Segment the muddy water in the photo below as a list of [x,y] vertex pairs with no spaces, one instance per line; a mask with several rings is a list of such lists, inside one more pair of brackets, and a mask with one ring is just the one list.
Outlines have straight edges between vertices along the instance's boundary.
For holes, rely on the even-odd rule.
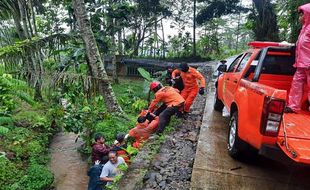
[[59,132],[54,138],[52,143],[50,147],[51,155],[51,159],[50,168],[53,173],[55,178],[54,182],[54,186],[56,190],[86,190],[88,181],[87,170],[87,161],[82,159],[80,155],[77,151],[77,149],[82,143],[80,140],[75,143],[75,139],[76,135],[71,133],[67,133]]

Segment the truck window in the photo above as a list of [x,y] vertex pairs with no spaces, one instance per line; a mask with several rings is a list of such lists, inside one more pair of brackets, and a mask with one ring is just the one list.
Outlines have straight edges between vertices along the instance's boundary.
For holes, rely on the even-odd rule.
[[252,62],[251,62],[250,66],[245,74],[243,78],[248,79],[246,80],[251,80],[253,77],[253,75],[257,65],[258,65],[258,63],[261,53],[261,51],[260,51]]
[[261,74],[266,74],[285,75],[290,75],[290,76],[294,75],[295,71],[295,69],[293,66],[293,65],[295,62],[295,56],[291,55],[267,55],[263,62],[263,66],[262,69]]
[[227,71],[228,72],[232,72],[236,69],[235,68],[239,62],[243,54],[240,55],[232,62]]
[[236,72],[238,72],[242,71],[242,70],[246,65],[246,64],[249,60],[252,54],[253,53],[247,53],[241,61],[237,69],[236,68]]

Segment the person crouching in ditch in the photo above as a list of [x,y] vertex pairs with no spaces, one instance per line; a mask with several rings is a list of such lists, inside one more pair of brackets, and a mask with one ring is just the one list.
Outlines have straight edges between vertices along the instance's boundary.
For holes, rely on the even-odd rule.
[[126,165],[126,164],[123,158],[122,157],[118,157],[117,152],[113,151],[110,151],[108,155],[109,159],[109,160],[104,166],[100,175],[100,180],[107,183],[106,185],[111,185],[114,180],[115,176],[117,175],[121,175],[122,173],[123,172],[119,169],[119,165],[123,164]]
[[108,160],[108,154],[110,150],[109,145],[108,147],[105,143],[105,139],[103,135],[99,133],[95,135],[95,141],[92,145],[92,162],[94,165],[97,160],[100,161],[101,164],[105,164]]

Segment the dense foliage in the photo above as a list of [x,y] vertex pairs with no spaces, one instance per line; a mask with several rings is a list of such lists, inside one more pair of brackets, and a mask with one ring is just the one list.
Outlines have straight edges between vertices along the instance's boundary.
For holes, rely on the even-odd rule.
[[53,181],[53,176],[46,166],[49,161],[48,152],[49,141],[55,131],[50,125],[48,114],[41,111],[46,109],[32,99],[29,93],[33,91],[22,81],[13,79],[11,75],[3,74],[0,77],[1,100],[0,125],[0,189],[44,189],[50,186]]
[[[305,0],[252,0],[250,4],[245,4],[239,0],[112,0],[42,0],[0,0],[0,7],[0,189],[47,189],[53,181],[53,176],[46,166],[49,160],[48,147],[51,137],[57,130],[56,124],[66,130],[80,135],[86,143],[81,150],[89,155],[94,134],[98,132],[105,134],[108,143],[112,143],[117,132],[126,132],[134,125],[138,112],[147,105],[147,94],[144,90],[146,83],[140,80],[118,79],[116,61],[119,56],[156,58],[182,61],[221,59],[240,52],[247,48],[247,43],[252,40],[285,41],[296,42],[301,25],[298,21],[297,7],[309,1]],[[106,75],[107,65],[103,65],[102,60],[111,60],[111,77]],[[90,19],[78,19],[77,8],[81,8]],[[85,33],[81,24],[89,29]],[[114,106],[114,111],[110,105],[114,99]]]

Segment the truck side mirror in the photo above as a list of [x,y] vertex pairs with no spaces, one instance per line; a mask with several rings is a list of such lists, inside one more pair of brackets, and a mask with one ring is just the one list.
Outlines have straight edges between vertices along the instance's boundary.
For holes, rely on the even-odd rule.
[[221,66],[220,64],[217,70],[221,72],[226,72],[227,70],[227,65],[223,64]]

